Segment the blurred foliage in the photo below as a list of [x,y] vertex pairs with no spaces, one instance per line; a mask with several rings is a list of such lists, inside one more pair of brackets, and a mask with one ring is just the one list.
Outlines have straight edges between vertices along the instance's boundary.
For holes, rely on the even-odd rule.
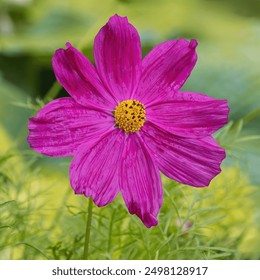
[[[260,258],[259,221],[259,211],[257,202],[260,198],[260,189],[250,184],[238,167],[226,168],[214,181],[209,188],[199,189],[177,184],[163,176],[164,190],[164,202],[159,217],[159,226],[149,229],[145,228],[138,218],[128,214],[123,200],[120,195],[112,204],[102,208],[94,207],[93,225],[91,234],[90,253],[90,259],[256,259]],[[1,203],[0,236],[0,259],[80,259],[83,252],[84,233],[87,207],[86,199],[82,196],[75,196],[69,185],[69,179],[66,171],[69,161],[57,164],[55,172],[48,165],[36,165],[36,154],[30,151],[22,153],[14,149],[9,149],[0,156]],[[1,129],[0,137],[2,143],[10,143],[10,140]]]
[[260,2],[256,0],[243,1],[239,0],[107,0],[103,1],[65,0],[0,0],[0,188],[0,259],[81,259],[87,207],[85,197],[74,196],[70,187],[67,172],[70,159],[51,159],[40,156],[29,150],[26,142],[28,117],[33,116],[44,103],[59,92],[60,97],[68,94],[57,85],[51,66],[51,57],[56,49],[64,47],[67,41],[77,46],[93,61],[92,47],[95,35],[110,16],[116,13],[127,16],[140,33],[144,55],[155,45],[163,41],[180,37],[195,38],[199,41],[198,51],[199,61],[183,90],[201,92],[217,98],[228,99],[231,110],[229,124],[216,134],[219,143],[227,149],[228,156],[222,167],[223,171],[213,182],[209,188],[200,190],[175,184],[164,177],[165,198],[158,227],[147,230],[136,218],[129,215],[120,197],[108,207],[94,209],[94,229],[92,233],[91,258],[98,259],[251,259],[260,257],[260,241],[258,235],[260,224],[259,197],[260,135],[260,85],[259,81],[260,71]]

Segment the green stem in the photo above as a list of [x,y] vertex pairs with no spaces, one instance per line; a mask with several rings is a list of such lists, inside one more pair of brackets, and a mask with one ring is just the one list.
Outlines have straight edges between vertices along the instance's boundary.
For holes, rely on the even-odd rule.
[[109,231],[108,246],[108,252],[110,253],[112,241],[112,232],[114,220],[115,210],[114,210],[112,214],[112,215],[109,227]]
[[89,256],[89,246],[90,236],[91,228],[92,216],[93,210],[92,212],[93,206],[93,201],[91,196],[89,199],[88,209],[87,222],[85,236],[84,251],[83,258],[84,260],[88,260]]
[[47,103],[53,100],[58,94],[62,88],[60,84],[56,81],[55,81],[52,86],[48,91],[45,96],[43,101],[45,102],[43,103]]

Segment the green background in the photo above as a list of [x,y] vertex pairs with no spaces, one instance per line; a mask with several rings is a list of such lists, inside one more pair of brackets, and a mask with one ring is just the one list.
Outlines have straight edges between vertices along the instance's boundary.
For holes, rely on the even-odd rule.
[[[159,217],[159,226],[147,230],[136,217],[129,215],[120,195],[112,204],[102,208],[94,207],[93,226],[91,234],[90,259],[260,259],[260,191],[260,178],[259,174],[260,160],[260,52],[260,0],[241,1],[231,0],[160,0],[91,1],[75,0],[0,0],[0,178],[0,259],[78,259],[82,258],[87,205],[87,199],[81,196],[75,196],[69,184],[68,170],[71,159],[48,158],[37,154],[29,149],[26,141],[28,118],[36,113],[59,90],[51,66],[51,58],[56,49],[63,48],[68,41],[79,48],[93,61],[93,40],[99,30],[114,13],[127,17],[140,33],[144,55],[157,44],[163,41],[183,37],[188,39],[195,38],[199,41],[198,52],[199,60],[183,89],[199,92],[221,99],[228,99],[230,110],[229,124],[215,135],[220,144],[227,150],[227,158],[222,165],[223,172],[204,190],[178,184],[164,177],[164,202]],[[67,96],[66,92],[62,89],[58,96]]]

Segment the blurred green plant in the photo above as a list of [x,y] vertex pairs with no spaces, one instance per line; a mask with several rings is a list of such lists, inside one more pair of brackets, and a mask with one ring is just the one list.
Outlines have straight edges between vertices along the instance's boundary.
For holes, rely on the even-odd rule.
[[[164,202],[159,217],[159,226],[147,230],[137,218],[128,214],[121,196],[117,197],[116,201],[103,208],[94,207],[90,247],[90,259],[97,259],[252,259],[260,257],[260,243],[258,237],[258,226],[256,214],[258,208],[256,197],[260,197],[260,189],[251,185],[238,167],[232,167],[224,170],[212,183],[209,188],[199,189],[175,183],[163,176],[164,194]],[[55,171],[48,165],[39,167],[36,162],[38,156],[32,152],[22,152],[13,149],[1,154],[0,161],[1,198],[0,227],[1,232],[0,245],[0,259],[80,259],[83,253],[84,233],[87,207],[86,206],[87,199],[82,196],[75,196],[69,184],[69,179],[66,171],[69,166],[60,163]]]

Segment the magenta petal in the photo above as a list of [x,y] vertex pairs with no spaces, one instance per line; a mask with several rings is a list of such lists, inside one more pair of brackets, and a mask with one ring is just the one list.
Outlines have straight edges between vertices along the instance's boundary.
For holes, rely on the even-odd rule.
[[115,15],[110,18],[107,24],[100,30],[95,39],[94,44],[94,54],[97,70],[103,82],[117,101],[121,101],[125,99],[129,99],[135,91],[139,81],[141,73],[142,63],[141,45],[139,35],[137,31],[128,21],[126,17],[122,17]]
[[227,100],[219,100],[200,94],[188,92],[178,92],[171,95],[172,96],[163,102],[151,105],[147,109],[147,119],[153,123],[175,135],[181,136],[187,138],[201,138],[210,135],[215,132],[228,122],[228,117],[229,109],[227,104]]
[[135,97],[147,105],[155,100],[160,100],[168,92],[178,91],[186,81],[195,65],[197,58],[196,50],[197,42],[194,40],[188,41],[184,39],[173,40],[162,43],[157,46],[149,53],[145,57],[143,61],[143,71],[139,86]]
[[121,160],[120,181],[121,192],[128,209],[131,214],[136,214],[148,228],[157,225],[158,222],[156,218],[160,209],[162,202],[162,188],[161,181],[158,169],[154,162],[154,160],[145,146],[140,137],[136,134],[129,134],[126,140],[124,152]]
[[113,116],[105,112],[87,109],[77,103],[71,98],[59,98],[45,105],[37,114],[36,118],[31,118],[28,127],[29,131],[28,141],[32,149],[33,149],[42,154],[53,156],[69,156],[74,155],[79,146],[84,142],[92,141],[92,139],[97,139],[105,132],[114,127],[114,123]]
[[55,53],[52,59],[52,62],[55,75],[58,81],[71,96],[80,104],[86,106],[106,108],[114,109],[115,102],[112,97],[104,88],[99,78],[95,68],[87,58],[79,51],[70,44],[68,43],[66,45],[68,48],[66,50],[62,49],[58,49]]
[[201,187],[208,186],[210,182],[215,176],[221,172],[220,165],[225,156],[225,152],[211,136],[199,139],[187,139],[174,136],[148,122],[147,122],[140,133],[148,147],[149,147],[154,154],[160,171],[170,178],[182,183],[197,187]]
[[113,131],[109,132],[98,141],[82,145],[76,155],[71,164],[70,171],[71,184],[76,194],[83,194],[88,197],[92,195],[95,204],[101,207],[111,202],[115,198],[119,191],[118,168],[123,148],[124,138],[125,135],[119,129],[113,129]]

